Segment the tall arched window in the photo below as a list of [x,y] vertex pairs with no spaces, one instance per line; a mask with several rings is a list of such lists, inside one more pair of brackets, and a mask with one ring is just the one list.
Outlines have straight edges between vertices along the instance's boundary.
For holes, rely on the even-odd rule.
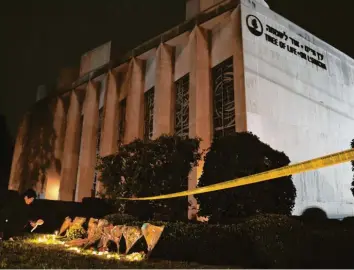
[[234,90],[233,61],[233,57],[231,57],[216,66],[212,69],[213,87],[213,117],[214,133],[214,137],[224,136],[230,133],[235,132],[235,113]]
[[185,74],[182,78],[178,79],[175,83],[176,94],[175,99],[175,134],[179,136],[188,136],[189,132],[189,74]]

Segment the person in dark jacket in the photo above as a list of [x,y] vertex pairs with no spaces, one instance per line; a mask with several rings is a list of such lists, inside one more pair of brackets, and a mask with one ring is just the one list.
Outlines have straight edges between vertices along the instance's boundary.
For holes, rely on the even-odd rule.
[[33,214],[32,210],[30,206],[37,197],[36,192],[32,189],[30,189],[25,192],[21,196],[17,194],[13,195],[6,200],[5,204],[0,211],[0,239],[5,240],[13,240],[13,236],[20,236],[23,232],[28,223],[33,227],[44,224],[43,220],[38,220],[35,222],[32,221]]

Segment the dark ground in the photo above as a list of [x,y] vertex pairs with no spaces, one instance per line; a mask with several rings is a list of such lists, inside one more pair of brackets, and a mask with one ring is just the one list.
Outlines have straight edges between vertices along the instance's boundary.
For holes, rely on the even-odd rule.
[[[50,269],[84,269],[118,269],[139,268],[143,269],[150,268],[161,269],[165,268],[180,269],[209,269],[222,268],[224,269],[231,268],[235,269],[240,267],[229,266],[211,266],[199,264],[198,263],[174,261],[154,260],[150,260],[138,262],[124,262],[100,258],[96,256],[78,254],[71,251],[66,251],[63,247],[59,246],[42,245],[34,244],[21,240],[23,241],[7,242],[0,242],[0,268],[3,269],[7,268],[12,269],[16,268],[19,269],[39,269],[43,268]],[[36,237],[39,235],[34,235],[32,236]]]

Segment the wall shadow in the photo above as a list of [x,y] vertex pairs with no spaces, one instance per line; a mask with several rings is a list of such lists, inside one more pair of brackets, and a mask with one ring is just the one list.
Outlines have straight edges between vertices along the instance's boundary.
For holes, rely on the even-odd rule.
[[56,158],[54,153],[55,147],[55,143],[57,136],[54,127],[54,117],[56,106],[56,99],[49,102],[45,100],[38,102],[29,112],[29,126],[27,136],[23,143],[23,150],[20,157],[22,161],[23,167],[21,171],[19,192],[22,192],[29,188],[35,188],[38,194],[44,192],[45,185],[49,169],[55,167],[56,172],[60,173],[61,165],[61,161]]
[[308,220],[311,221],[318,221],[327,220],[328,218],[327,214],[326,213],[323,209],[316,207],[311,207],[306,209],[305,209],[301,215],[302,219]]

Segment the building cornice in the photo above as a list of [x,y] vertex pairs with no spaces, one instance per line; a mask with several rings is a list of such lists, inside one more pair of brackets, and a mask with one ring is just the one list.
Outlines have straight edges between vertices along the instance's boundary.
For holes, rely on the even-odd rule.
[[157,48],[160,44],[168,41],[188,31],[192,30],[197,26],[202,24],[224,13],[234,9],[239,5],[240,1],[238,0],[233,0],[235,1],[228,2],[224,4],[220,4],[215,7],[214,6],[204,11],[193,18],[189,19],[167,31],[147,41],[136,47],[118,59],[114,59],[110,60],[107,64],[101,66],[85,74],[76,80],[70,88],[66,89],[58,89],[57,91],[53,92],[46,97],[35,103],[33,106],[36,106],[38,103],[47,102],[51,99],[61,96],[77,88],[102,75],[107,73],[111,70],[118,67],[127,62],[133,58],[139,56],[144,53],[152,49]]

